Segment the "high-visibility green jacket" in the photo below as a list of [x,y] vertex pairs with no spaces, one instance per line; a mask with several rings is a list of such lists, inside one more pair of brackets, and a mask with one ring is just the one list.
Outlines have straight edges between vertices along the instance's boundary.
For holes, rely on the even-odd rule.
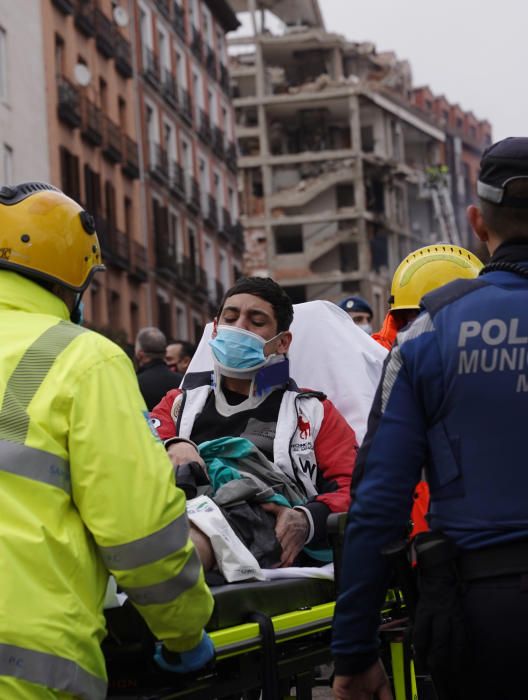
[[65,303],[42,287],[10,271],[0,271],[0,572],[0,697],[16,697],[1,690],[17,682],[34,684],[35,698],[49,697],[48,687],[88,700],[104,699],[106,691],[104,660],[99,646],[105,632],[102,604],[110,571],[146,620],[155,635],[177,652],[197,645],[212,609],[212,598],[204,582],[200,561],[189,540],[183,493],[175,487],[172,467],[161,442],[151,430],[131,362],[115,344],[95,333],[71,324]]

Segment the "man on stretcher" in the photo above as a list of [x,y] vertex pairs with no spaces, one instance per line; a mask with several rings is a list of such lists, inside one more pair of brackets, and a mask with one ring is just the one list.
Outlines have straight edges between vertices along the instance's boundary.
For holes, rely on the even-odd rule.
[[[183,388],[170,391],[151,413],[152,422],[165,444],[177,473],[183,464],[187,472],[189,463],[206,468],[197,446],[201,445],[202,455],[214,453],[219,484],[225,471],[221,456],[246,455],[243,448],[249,443],[256,453],[250,455],[253,467],[258,462],[258,483],[270,484],[265,475],[273,473],[272,487],[281,482],[272,499],[256,496],[241,508],[238,502],[221,509],[237,534],[263,566],[289,566],[327,562],[328,545],[326,524],[328,513],[347,511],[350,498],[350,485],[357,448],[354,430],[324,394],[297,386],[289,374],[288,350],[293,339],[289,329],[293,319],[293,309],[290,299],[281,287],[269,278],[242,278],[227,292],[215,321],[211,342],[214,371],[187,373]],[[214,568],[215,560],[209,539],[193,525],[190,533],[206,569]],[[317,355],[317,348],[309,348],[312,354]],[[218,440],[222,438],[238,438],[242,440]]]

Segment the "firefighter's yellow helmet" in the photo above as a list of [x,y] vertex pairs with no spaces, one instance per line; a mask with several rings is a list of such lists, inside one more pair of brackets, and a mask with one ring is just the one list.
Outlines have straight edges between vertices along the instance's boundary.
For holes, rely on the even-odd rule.
[[396,270],[392,280],[391,295],[389,300],[391,311],[415,309],[419,309],[420,301],[425,294],[456,279],[463,278],[476,278],[483,266],[481,262],[473,253],[456,245],[444,244],[437,244],[421,248],[409,254],[400,264]]
[[106,269],[102,263],[100,247],[93,218],[80,205],[53,186],[37,182],[30,182],[11,187],[7,186],[0,188],[0,268],[5,268],[33,278],[59,284],[81,293],[87,287],[95,271]]

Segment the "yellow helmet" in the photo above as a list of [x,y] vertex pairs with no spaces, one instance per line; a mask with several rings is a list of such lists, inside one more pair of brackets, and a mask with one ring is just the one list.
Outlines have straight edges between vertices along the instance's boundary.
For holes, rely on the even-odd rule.
[[0,189],[0,267],[12,270],[26,276],[59,284],[78,292],[84,291],[96,271],[106,269],[102,263],[100,247],[93,217],[77,203],[55,187],[42,183],[32,182],[13,186],[5,186]]
[[419,309],[420,300],[427,293],[456,279],[463,278],[476,278],[483,266],[481,262],[473,253],[456,245],[438,244],[421,248],[409,254],[400,264],[396,270],[392,280],[391,295],[389,300],[391,311],[414,309]]

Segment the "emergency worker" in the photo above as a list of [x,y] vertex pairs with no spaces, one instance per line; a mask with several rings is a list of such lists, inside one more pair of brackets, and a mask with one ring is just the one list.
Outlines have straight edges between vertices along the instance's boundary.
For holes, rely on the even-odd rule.
[[[397,333],[419,316],[421,300],[426,294],[456,279],[469,279],[476,278],[483,266],[481,262],[473,253],[459,246],[447,244],[437,244],[423,247],[412,252],[400,263],[393,276],[389,301],[390,309],[379,332],[372,334],[372,338],[390,351],[396,341]],[[411,519],[412,523],[411,538],[429,529],[426,519],[429,505],[429,490],[426,482],[420,481],[415,490]]]
[[389,301],[390,307],[380,331],[371,336],[389,351],[393,347],[398,332],[417,317],[420,312],[420,302],[424,295],[456,279],[468,279],[477,277],[482,267],[482,263],[473,253],[459,246],[439,243],[417,249],[409,254],[398,266],[393,276]]
[[75,698],[102,700],[106,697],[106,674],[100,644],[105,635],[102,607],[110,571],[165,647],[158,646],[156,657],[161,667],[179,672],[200,667],[212,657],[212,643],[203,630],[212,610],[212,598],[204,583],[202,568],[188,534],[183,493],[175,487],[172,467],[163,446],[150,427],[131,363],[119,347],[100,335],[76,325],[81,298],[95,273],[104,269],[93,218],[76,203],[55,188],[39,182],[0,188],[0,468],[0,560],[3,568],[0,601],[0,698],[40,700]]
[[408,329],[401,332],[386,366],[358,462],[361,474],[349,514],[345,540],[342,592],[337,602],[332,649],[336,663],[335,696],[340,699],[388,698],[392,697],[378,654],[377,626],[388,578],[388,565],[381,551],[403,535],[413,491],[423,464],[428,461],[428,482],[431,489],[430,532],[420,536],[417,545],[419,597],[415,620],[414,645],[419,658],[432,670],[439,697],[452,699],[509,700],[527,696],[526,664],[528,601],[526,590],[528,567],[528,478],[526,468],[526,419],[528,407],[528,138],[508,138],[491,146],[483,154],[477,186],[479,205],[468,208],[468,218],[477,236],[487,246],[492,258],[478,279],[457,280],[424,297],[425,310]]
[[368,303],[363,297],[357,296],[350,296],[343,299],[338,305],[342,309],[347,312],[356,325],[368,334],[372,334],[372,323],[373,313],[372,309]]

